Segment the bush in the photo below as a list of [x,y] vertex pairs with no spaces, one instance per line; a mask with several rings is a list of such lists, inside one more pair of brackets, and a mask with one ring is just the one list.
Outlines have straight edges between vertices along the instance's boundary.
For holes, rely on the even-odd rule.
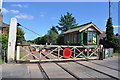
[[115,51],[116,52],[120,53],[120,38],[114,37],[113,36],[113,40],[111,42],[113,47]]
[[0,34],[0,44],[1,42],[0,46],[2,46],[2,48],[7,49],[8,43],[8,35],[2,34]]
[[64,44],[64,36],[63,35],[59,35],[57,39],[57,44],[60,45]]
[[112,40],[108,42],[105,38],[100,40],[100,44],[104,45],[105,48],[114,48],[114,52],[116,52],[120,53],[120,38],[114,37],[112,37]]

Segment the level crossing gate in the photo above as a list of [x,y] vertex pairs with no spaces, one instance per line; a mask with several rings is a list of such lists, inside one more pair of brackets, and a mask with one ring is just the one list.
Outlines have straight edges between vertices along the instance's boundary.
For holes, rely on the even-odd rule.
[[61,61],[74,60],[89,59],[98,59],[99,55],[99,48],[91,46],[87,47],[86,45],[86,47],[80,46],[66,46],[50,45],[36,45],[22,46],[24,45],[20,46],[21,45],[17,46],[17,50],[16,59],[18,61],[28,61],[32,62],[41,61]]

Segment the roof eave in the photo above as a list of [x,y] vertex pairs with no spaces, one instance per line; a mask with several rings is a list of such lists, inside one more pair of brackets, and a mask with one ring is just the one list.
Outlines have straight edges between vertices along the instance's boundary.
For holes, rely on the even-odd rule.
[[91,24],[85,27],[78,31],[81,32],[88,28],[92,26],[100,33],[103,34],[103,31],[102,31],[97,27],[93,24]]

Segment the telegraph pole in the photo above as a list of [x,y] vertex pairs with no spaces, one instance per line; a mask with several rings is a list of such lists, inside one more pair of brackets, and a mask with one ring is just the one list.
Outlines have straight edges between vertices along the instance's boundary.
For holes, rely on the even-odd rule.
[[109,1],[109,19],[111,17],[110,13],[112,12],[110,11],[111,9],[110,10],[111,6],[110,0]]

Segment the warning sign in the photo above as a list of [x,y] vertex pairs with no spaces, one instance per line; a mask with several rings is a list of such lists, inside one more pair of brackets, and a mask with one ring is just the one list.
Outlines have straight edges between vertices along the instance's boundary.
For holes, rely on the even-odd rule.
[[72,50],[68,48],[65,48],[63,51],[63,57],[66,58],[70,58],[72,54]]

